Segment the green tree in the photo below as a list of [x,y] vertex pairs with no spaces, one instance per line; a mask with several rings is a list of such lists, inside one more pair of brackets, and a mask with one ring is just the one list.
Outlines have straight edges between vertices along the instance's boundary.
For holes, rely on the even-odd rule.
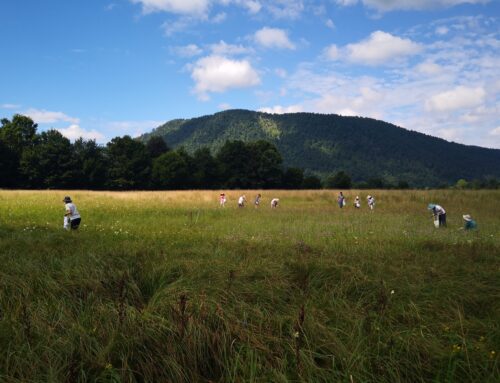
[[250,187],[251,183],[250,177],[251,175],[252,153],[246,144],[242,141],[226,141],[217,154],[216,158],[220,164],[223,179],[226,187],[233,188],[243,188]]
[[79,188],[97,189],[101,189],[105,187],[106,181],[107,164],[105,158],[105,150],[97,144],[95,140],[86,140],[79,138],[73,145],[73,162],[75,177],[75,186]]
[[466,189],[468,186],[468,182],[464,179],[459,179],[455,185],[457,189]]
[[210,150],[207,148],[202,148],[195,151],[192,161],[193,165],[193,184],[195,188],[209,189],[213,189],[218,187],[220,183],[221,173],[219,162],[212,156]]
[[339,171],[333,176],[328,177],[326,181],[326,187],[329,188],[350,189],[352,186],[352,181],[349,175],[343,171]]
[[168,189],[172,190],[177,189],[185,189],[188,187],[186,181],[190,179],[191,171],[190,165],[187,158],[183,154],[176,151],[170,151],[161,155],[153,161],[152,180],[155,186],[164,189]]
[[304,178],[302,185],[302,189],[320,189],[322,188],[322,184],[320,178],[316,177],[318,176],[311,175]]
[[283,179],[282,184],[283,188],[288,189],[299,189],[303,187],[304,176],[304,172],[302,169],[298,168],[287,168],[283,175]]
[[72,147],[69,140],[56,130],[49,130],[40,134],[33,147],[27,148],[23,151],[20,163],[20,170],[27,182],[26,186],[33,188],[71,188],[75,177],[72,159]]
[[247,146],[251,154],[250,171],[250,186],[254,188],[274,188],[281,185],[283,173],[282,166],[282,158],[277,148],[272,144],[266,141],[261,140],[259,141],[247,144]]
[[150,186],[151,164],[151,158],[144,144],[131,138],[127,135],[122,137],[117,137],[113,139],[107,144],[108,180],[108,186],[113,189],[127,190],[128,189],[146,189]]
[[152,159],[154,159],[167,152],[169,149],[164,139],[160,136],[153,136],[146,142],[146,147]]

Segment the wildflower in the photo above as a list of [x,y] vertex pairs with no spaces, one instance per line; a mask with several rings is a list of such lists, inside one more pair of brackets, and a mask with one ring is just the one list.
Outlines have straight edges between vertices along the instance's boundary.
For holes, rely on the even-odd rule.
[[395,292],[395,290],[391,290],[390,294],[393,295]]
[[490,359],[494,359],[496,355],[496,352],[493,350],[491,350],[489,355]]
[[293,334],[294,338],[299,338],[300,335],[298,331],[297,331]]
[[450,331],[450,327],[448,326],[444,326],[444,330],[445,332],[449,332]]
[[452,348],[453,353],[457,353],[461,351],[461,346],[456,344],[454,344]]
[[107,370],[114,368],[113,367],[111,363],[107,363],[105,367]]
[[486,338],[483,336],[482,335],[479,339],[480,342],[484,342]]

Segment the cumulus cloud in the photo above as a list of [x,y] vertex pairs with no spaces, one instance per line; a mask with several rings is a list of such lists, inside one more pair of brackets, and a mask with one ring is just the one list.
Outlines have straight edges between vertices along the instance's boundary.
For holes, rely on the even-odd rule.
[[220,39],[219,43],[210,45],[210,49],[213,55],[217,55],[222,56],[232,55],[247,54],[253,51],[249,48],[239,45],[228,44],[224,41]]
[[489,135],[497,137],[500,137],[500,126],[494,129],[489,132]]
[[254,86],[260,84],[260,78],[257,72],[248,60],[233,60],[223,56],[211,55],[200,59],[192,66],[191,76],[195,83],[194,92],[203,100],[207,100],[209,92],[223,92],[229,89],[236,88],[241,88]]
[[99,142],[105,142],[105,136],[101,133],[95,130],[90,130],[90,131],[83,129],[77,124],[73,124],[66,128],[57,129],[62,135],[73,141],[82,138],[88,140],[95,140]]
[[427,101],[425,105],[427,110],[431,111],[442,112],[454,111],[454,110],[474,107],[483,103],[486,95],[485,90],[481,87],[472,87],[458,86],[453,89],[436,94]]
[[21,105],[8,103],[4,103],[6,104],[0,104],[0,108],[3,109],[17,109],[21,107]]
[[259,109],[260,112],[275,114],[294,113],[302,112],[302,106],[300,105],[292,105],[285,107],[280,105],[276,105],[272,107],[264,107]]
[[39,123],[49,123],[66,122],[74,124],[78,124],[80,120],[77,118],[71,117],[61,112],[51,111],[40,109],[30,108],[21,114],[28,116],[33,119],[34,122]]
[[290,41],[285,30],[274,28],[264,27],[256,32],[254,36],[256,43],[266,48],[292,49],[295,49],[295,45]]
[[203,53],[203,50],[195,44],[187,44],[189,45],[181,46],[173,48],[173,52],[179,56],[182,57],[193,57],[199,55]]
[[205,14],[208,9],[210,4],[210,0],[130,0],[135,4],[140,4],[142,7],[143,13],[147,14],[148,13],[164,11],[179,14],[193,14],[198,15]]
[[375,31],[366,39],[358,43],[348,44],[345,49],[349,61],[355,62],[363,64],[374,65],[392,62],[392,61],[417,54],[423,50],[421,45],[408,39],[399,37],[382,31]]
[[381,12],[387,12],[397,10],[419,10],[452,7],[461,4],[471,4],[486,3],[490,0],[358,0],[336,0],[336,3],[342,6],[349,6],[357,4],[358,2],[362,2],[366,6]]
[[334,44],[331,45],[324,49],[323,54],[323,55],[326,59],[334,61],[340,58],[340,52],[338,47]]

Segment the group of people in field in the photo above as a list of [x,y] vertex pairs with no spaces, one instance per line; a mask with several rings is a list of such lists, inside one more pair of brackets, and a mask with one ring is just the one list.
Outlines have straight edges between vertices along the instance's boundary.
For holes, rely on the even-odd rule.
[[[219,198],[219,203],[221,207],[225,207],[227,200],[226,194],[224,193],[220,193]],[[241,195],[238,199],[238,207],[241,208],[245,207],[247,200],[245,195]],[[261,200],[262,196],[259,192],[254,199],[254,205],[257,209],[260,205]],[[277,208],[279,203],[279,198],[273,198],[271,201],[271,208]]]
[[[65,205],[65,211],[63,225],[64,230],[77,230],[81,222],[81,217],[76,206],[70,196],[65,196],[63,202]],[[440,205],[431,203],[428,204],[428,208],[432,213],[434,224],[436,228],[447,226],[446,219],[446,210]],[[468,213],[462,216],[465,223],[462,229],[467,230],[477,229],[477,223]],[[340,192],[337,198],[337,203],[340,208],[344,208],[347,204],[346,199],[342,192]],[[375,205],[375,198],[371,195],[367,195],[367,204],[373,212]],[[219,203],[221,207],[225,207],[227,200],[226,193],[220,193],[219,198]],[[245,207],[247,200],[244,194],[238,198],[238,207],[241,208]],[[262,196],[259,192],[254,199],[254,205],[256,209],[260,206]],[[361,208],[361,202],[359,196],[356,196],[354,200],[353,206],[357,209]],[[277,208],[280,200],[279,198],[273,198],[270,203],[272,209]]]
[[[345,197],[342,192],[340,192],[337,198],[337,203],[340,208],[344,208],[347,204],[346,198]],[[373,196],[369,195],[367,197],[367,204],[370,209],[370,210],[374,210],[375,204],[375,199]],[[353,205],[356,209],[360,209],[361,207],[361,201],[358,195],[357,197],[356,195]]]
[[[437,204],[431,203],[428,204],[428,208],[432,213],[434,224],[436,228],[443,227],[447,227],[446,218],[446,210],[441,206]],[[462,216],[464,221],[464,225],[461,229],[468,230],[472,230],[477,228],[477,223],[468,213]]]

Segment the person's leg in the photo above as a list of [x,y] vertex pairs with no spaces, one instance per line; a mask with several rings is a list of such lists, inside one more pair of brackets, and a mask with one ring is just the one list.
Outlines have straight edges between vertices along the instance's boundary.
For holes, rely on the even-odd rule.
[[441,215],[440,216],[440,225],[445,227],[447,226],[446,223],[446,213]]
[[71,230],[75,230],[78,229],[79,226],[81,221],[81,218],[78,218],[71,221]]

